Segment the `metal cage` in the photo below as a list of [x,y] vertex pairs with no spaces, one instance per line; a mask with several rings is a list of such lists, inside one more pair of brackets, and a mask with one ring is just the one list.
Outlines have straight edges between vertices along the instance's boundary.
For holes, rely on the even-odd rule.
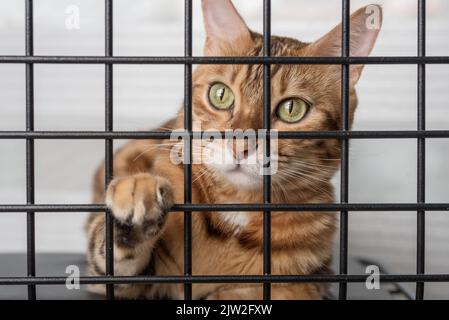
[[[416,300],[424,299],[424,282],[449,282],[449,274],[425,274],[425,211],[449,211],[449,203],[425,203],[426,138],[449,138],[449,130],[426,130],[426,64],[449,64],[449,56],[426,56],[426,0],[417,0],[418,20],[417,56],[408,57],[351,57],[349,48],[350,40],[350,0],[342,0],[342,57],[270,57],[271,37],[271,0],[263,0],[263,23],[264,55],[260,57],[192,57],[192,0],[185,0],[185,53],[183,57],[113,56],[113,0],[105,0],[105,56],[34,56],[33,51],[33,0],[26,0],[26,51],[24,56],[0,56],[0,63],[26,64],[26,131],[0,131],[0,139],[26,139],[26,204],[0,205],[0,212],[27,212],[27,277],[0,277],[0,285],[28,285],[28,300],[36,299],[36,285],[64,284],[66,279],[62,277],[37,277],[35,270],[35,214],[41,212],[106,212],[106,276],[80,277],[80,284],[105,284],[107,288],[107,299],[114,299],[114,284],[135,283],[184,283],[184,298],[189,301],[192,297],[192,283],[263,283],[264,299],[270,300],[271,283],[304,282],[328,282],[339,283],[339,299],[347,299],[347,283],[366,281],[366,275],[348,274],[348,212],[353,211],[417,211],[417,237],[416,274],[380,275],[380,282],[416,282]],[[278,138],[303,139],[333,138],[342,140],[341,169],[341,185],[340,204],[271,204],[271,177],[265,174],[263,188],[263,204],[192,204],[192,164],[184,164],[184,203],[175,205],[172,210],[184,212],[184,276],[139,276],[133,277],[113,276],[113,238],[112,217],[105,205],[80,205],[34,204],[34,140],[39,139],[99,139],[105,141],[105,169],[106,185],[113,178],[113,139],[161,139],[170,137],[170,132],[119,132],[113,130],[113,64],[176,64],[185,66],[184,93],[185,118],[184,122],[186,138],[184,142],[189,151],[193,139],[201,136],[201,132],[192,132],[192,65],[197,64],[263,64],[264,99],[263,122],[267,137],[263,150],[267,157],[270,153],[270,65],[275,64],[341,64],[342,122],[340,131],[318,132],[279,132]],[[34,131],[34,81],[33,72],[35,64],[103,64],[105,68],[105,130],[92,132]],[[192,274],[192,211],[263,211],[264,252],[263,275],[204,276]],[[349,69],[351,64],[404,64],[417,65],[418,70],[417,83],[418,88],[417,105],[417,131],[349,131]],[[333,210],[340,212],[340,232],[339,273],[335,275],[271,275],[271,228],[270,211],[301,211],[311,210],[317,212]],[[417,203],[350,203],[348,188],[349,167],[348,146],[350,139],[417,139]]]

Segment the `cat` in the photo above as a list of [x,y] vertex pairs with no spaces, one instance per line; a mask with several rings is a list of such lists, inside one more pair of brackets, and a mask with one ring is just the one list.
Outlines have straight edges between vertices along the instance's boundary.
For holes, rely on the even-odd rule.
[[[130,142],[116,152],[114,159],[114,180],[104,189],[104,164],[96,172],[94,187],[94,203],[105,203],[111,210],[114,219],[114,274],[122,276],[149,275],[182,275],[184,254],[183,212],[169,212],[174,203],[184,203],[183,166],[171,161],[172,141],[139,140]],[[272,129],[283,131],[332,131],[341,129],[341,65],[271,65],[271,90]],[[261,212],[193,212],[192,245],[193,275],[263,275],[263,216]],[[203,130],[252,129],[256,130],[262,127],[263,89],[263,65],[199,65],[193,73],[193,121],[200,121]],[[339,167],[340,141],[336,139],[278,139],[277,144],[277,172],[272,175],[272,203],[331,203],[335,201],[330,180]],[[329,272],[336,221],[335,212],[271,212],[272,275],[320,274]],[[193,164],[192,191],[193,203],[262,203],[263,179],[259,172],[260,163],[244,164],[241,160],[261,151],[262,146],[244,149],[243,157],[239,157],[233,143],[217,144],[212,140],[208,147],[194,146],[193,154],[206,148],[220,150],[225,154],[225,162]],[[230,0],[201,0],[207,38],[203,49],[206,56],[263,56],[263,37],[249,29]],[[272,36],[270,53],[275,56],[341,56],[341,24],[315,42],[305,43],[291,38]],[[88,240],[87,261],[90,275],[103,275],[105,271],[105,216],[97,213],[91,215],[86,226]],[[205,284],[193,284],[193,299],[262,299],[262,284]],[[369,28],[366,23],[368,7],[364,7],[352,14],[350,20],[350,55],[355,56],[367,56],[371,52],[381,27]],[[183,284],[122,284],[115,287],[116,297],[130,299],[183,298]],[[272,284],[271,299],[321,299],[326,295],[327,285],[319,283]],[[364,65],[351,65],[349,76],[350,92],[349,114],[351,125],[357,104],[355,87]],[[182,108],[175,118],[157,129],[161,131],[183,128],[184,112]],[[90,291],[105,293],[105,285],[90,285]],[[380,15],[378,21],[382,21],[381,8],[375,5]]]

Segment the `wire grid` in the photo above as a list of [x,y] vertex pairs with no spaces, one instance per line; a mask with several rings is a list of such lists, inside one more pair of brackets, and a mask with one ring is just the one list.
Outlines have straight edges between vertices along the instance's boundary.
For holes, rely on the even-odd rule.
[[[339,283],[339,299],[347,299],[347,283],[366,281],[366,275],[348,275],[348,216],[350,211],[417,211],[417,241],[416,274],[380,275],[380,282],[416,282],[416,300],[424,299],[424,282],[449,282],[449,274],[425,274],[425,211],[449,211],[449,203],[425,203],[425,143],[428,138],[449,138],[449,130],[426,130],[425,121],[426,102],[425,95],[426,90],[425,79],[426,64],[449,64],[449,56],[426,56],[426,0],[417,0],[418,20],[417,57],[350,57],[350,0],[342,0],[342,57],[271,57],[271,0],[263,0],[263,57],[192,57],[192,0],[185,0],[185,57],[118,57],[113,55],[113,0],[105,0],[105,56],[35,56],[33,50],[33,0],[25,0],[25,15],[26,49],[24,56],[0,56],[0,63],[17,63],[26,65],[26,131],[0,131],[0,139],[26,139],[26,204],[12,204],[0,205],[0,212],[27,213],[27,277],[0,277],[0,285],[28,285],[28,299],[36,300],[36,285],[65,284],[66,277],[36,277],[35,242],[35,212],[105,212],[106,222],[106,275],[80,278],[80,284],[105,284],[107,289],[107,299],[114,299],[114,284],[145,283],[184,283],[184,299],[192,300],[192,283],[263,283],[263,298],[268,301],[271,296],[271,284],[293,282],[330,282]],[[192,172],[191,161],[184,163],[184,203],[175,205],[171,210],[184,212],[184,274],[180,276],[114,276],[113,230],[111,213],[105,205],[77,205],[35,204],[34,161],[34,139],[101,139],[105,141],[105,181],[107,186],[113,176],[113,140],[118,139],[164,139],[170,137],[171,132],[121,132],[113,130],[113,64],[185,64],[184,115],[185,137],[184,141],[186,150],[191,150],[192,140],[201,137],[201,132],[192,131],[192,65],[197,64],[263,64],[263,122],[266,133],[264,148],[265,157],[270,155],[270,65],[275,64],[338,64],[342,66],[341,84],[342,102],[342,122],[340,131],[314,132],[279,132],[278,137],[288,139],[338,139],[342,140],[340,204],[271,204],[271,177],[265,174],[263,182],[263,204],[192,204]],[[69,132],[59,131],[34,131],[34,64],[105,64],[105,130]],[[351,131],[349,127],[349,69],[351,64],[414,64],[418,66],[417,131]],[[204,276],[192,274],[192,213],[208,211],[263,211],[263,275]],[[348,144],[351,139],[401,139],[417,139],[417,203],[349,203],[349,169]],[[340,211],[340,230],[339,275],[271,275],[271,211],[311,212]],[[186,156],[192,161],[191,152]]]

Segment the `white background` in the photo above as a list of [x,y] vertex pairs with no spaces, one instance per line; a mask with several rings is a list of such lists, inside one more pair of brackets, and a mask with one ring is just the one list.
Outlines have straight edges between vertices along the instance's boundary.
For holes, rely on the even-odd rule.
[[[102,130],[104,125],[104,65],[35,65],[35,130]],[[351,143],[350,162],[350,202],[416,202],[416,140],[356,140]],[[182,102],[183,92],[183,66],[121,66],[114,66],[114,129],[119,130],[136,130],[154,127],[175,114]],[[114,7],[114,55],[183,56],[183,0],[116,0]],[[104,0],[35,0],[35,55],[104,55]],[[104,149],[102,141],[36,141],[36,203],[90,203],[92,173],[103,157]],[[358,87],[360,100],[354,130],[416,130],[417,67],[412,65],[367,66]],[[414,273],[416,248],[416,213],[378,212],[358,212],[350,214],[349,253],[354,256],[371,258],[383,264],[393,273]],[[331,29],[341,18],[340,0],[273,0],[272,33],[299,38],[304,41],[312,41]],[[383,5],[385,14],[384,26],[373,55],[414,56],[417,51],[417,10],[415,0],[376,1]],[[64,213],[50,214],[45,213],[36,215],[36,246],[38,252],[83,252],[85,247],[83,229],[85,214]],[[0,130],[25,130],[25,67],[21,65],[0,65]],[[0,140],[0,204],[25,203],[25,142]],[[426,268],[429,273],[449,273],[449,219],[446,213],[428,212],[426,223]],[[449,66],[432,65],[427,67],[427,129],[448,129]],[[427,202],[449,202],[448,140],[428,140],[427,147]],[[0,55],[24,55],[24,1],[0,0]],[[429,0],[427,7],[427,55],[449,55],[449,1]],[[26,248],[25,214],[1,214],[0,219],[0,252],[24,252]],[[262,31],[262,1],[258,0],[234,1],[252,29]],[[199,1],[194,1],[194,53],[199,56],[204,38]],[[80,7],[81,25],[80,30],[68,30],[65,25],[67,7],[72,4]],[[449,285],[427,284],[426,297],[449,298]],[[350,2],[353,10],[370,2],[360,0]],[[338,187],[338,175],[335,180]]]

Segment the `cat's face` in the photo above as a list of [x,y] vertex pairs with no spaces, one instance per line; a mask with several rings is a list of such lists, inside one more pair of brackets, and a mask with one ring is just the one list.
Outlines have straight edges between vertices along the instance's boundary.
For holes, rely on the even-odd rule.
[[[281,131],[332,131],[341,129],[341,65],[271,65],[271,129]],[[200,65],[195,72],[193,79],[193,120],[201,124],[201,130],[257,130],[263,128],[263,65]],[[277,169],[273,175],[273,183],[281,186],[300,183],[311,188],[319,188],[320,184],[328,181],[338,166],[340,154],[340,142],[336,140],[311,139],[280,139],[275,141],[277,147],[272,149],[272,161],[277,161]],[[203,0],[203,8],[208,36],[205,49],[206,55],[219,56],[262,56],[263,40],[259,34],[251,33],[229,0]],[[231,184],[241,187],[250,188],[259,187],[262,183],[261,171],[263,148],[261,144],[256,142],[242,145],[243,149],[237,150],[236,144],[231,140],[216,140],[202,145],[202,149],[210,150],[213,160],[205,165],[210,171],[221,176]],[[272,37],[272,54],[274,56],[325,56],[340,55],[341,29],[338,27],[316,42],[309,44],[288,38]],[[351,55],[367,55],[371,50],[379,30],[364,29],[365,10],[361,9],[351,17],[351,26],[354,31],[352,43],[358,47],[351,47]],[[352,66],[350,76],[350,115],[351,123],[357,103],[354,86],[358,79],[363,66]]]

